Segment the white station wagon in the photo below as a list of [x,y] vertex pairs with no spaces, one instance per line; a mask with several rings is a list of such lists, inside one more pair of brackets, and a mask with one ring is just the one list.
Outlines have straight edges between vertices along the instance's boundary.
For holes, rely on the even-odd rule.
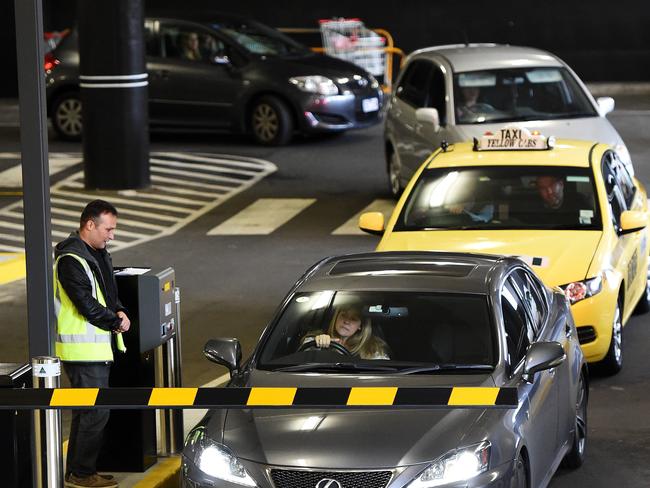
[[614,109],[614,101],[611,97],[594,98],[572,69],[552,53],[532,48],[490,44],[468,44],[431,47],[418,50],[409,55],[390,98],[387,113],[385,131],[386,160],[391,192],[398,196],[415,171],[431,152],[445,141],[449,144],[479,138],[487,132],[495,132],[505,124],[515,124],[561,138],[596,140],[611,145],[633,175],[630,157],[624,142],[605,116]]

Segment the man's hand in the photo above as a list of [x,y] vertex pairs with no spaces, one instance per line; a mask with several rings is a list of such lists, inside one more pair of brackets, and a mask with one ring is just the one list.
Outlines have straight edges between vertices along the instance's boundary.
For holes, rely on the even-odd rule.
[[131,324],[129,319],[127,315],[123,311],[119,311],[118,310],[117,315],[122,321],[118,329],[118,332],[125,332],[129,330]]

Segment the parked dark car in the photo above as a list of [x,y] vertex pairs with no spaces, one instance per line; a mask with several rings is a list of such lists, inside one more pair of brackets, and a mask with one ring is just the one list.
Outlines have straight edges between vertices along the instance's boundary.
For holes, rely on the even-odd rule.
[[561,462],[574,469],[583,463],[587,438],[588,373],[567,301],[560,288],[547,289],[524,262],[515,258],[453,253],[413,252],[386,252],[333,257],[315,265],[297,282],[261,338],[250,359],[241,362],[241,347],[236,339],[214,339],[205,345],[206,357],[231,369],[230,387],[510,387],[518,390],[518,406],[509,409],[437,407],[379,410],[359,410],[286,408],[266,409],[219,409],[210,411],[188,435],[182,458],[183,487],[334,488],[431,488],[440,486],[460,488],[545,488]]
[[[197,130],[205,129],[249,133],[260,143],[274,145],[288,143],[293,133],[336,132],[369,126],[380,121],[382,93],[376,79],[360,67],[342,60],[314,53],[282,33],[254,21],[233,16],[219,15],[201,21],[149,18],[145,20],[146,62],[149,78],[149,119],[152,127]],[[73,30],[46,59],[48,112],[55,130],[63,139],[79,139],[82,131],[81,106],[79,87],[79,61],[77,32]]]

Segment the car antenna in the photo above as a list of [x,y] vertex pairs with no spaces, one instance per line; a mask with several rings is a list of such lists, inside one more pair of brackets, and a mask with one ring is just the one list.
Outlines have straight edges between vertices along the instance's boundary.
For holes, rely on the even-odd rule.
[[466,28],[462,28],[461,31],[461,33],[465,46],[469,46],[469,40]]
[[449,149],[449,144],[446,140],[442,140],[440,144],[440,146],[443,152],[447,152],[448,147]]

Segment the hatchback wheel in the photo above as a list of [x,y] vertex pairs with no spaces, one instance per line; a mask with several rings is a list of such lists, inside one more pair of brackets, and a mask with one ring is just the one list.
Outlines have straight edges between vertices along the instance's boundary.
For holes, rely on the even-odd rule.
[[604,374],[612,375],[617,373],[622,369],[623,359],[623,333],[622,318],[621,314],[622,306],[620,298],[619,299],[614,314],[612,326],[612,335],[608,351],[604,359],[597,364]]
[[515,463],[513,477],[510,484],[511,488],[528,488],[528,484],[527,469],[525,461],[521,453]]
[[54,129],[60,138],[67,140],[80,140],[82,133],[82,106],[79,94],[75,92],[67,92],[56,98],[52,105],[52,113],[51,118]]
[[276,97],[270,96],[264,96],[257,100],[253,105],[250,116],[250,125],[253,135],[257,142],[266,145],[284,145],[290,141],[293,131],[293,122],[290,110],[284,102]]
[[388,160],[388,169],[389,189],[391,193],[394,198],[398,198],[401,194],[403,190],[401,183],[401,166],[398,155],[394,151],[389,153]]
[[576,405],[575,431],[571,449],[566,455],[563,461],[564,466],[573,469],[580,467],[584,461],[587,438],[587,409],[588,393],[587,384],[583,374],[580,375]]

